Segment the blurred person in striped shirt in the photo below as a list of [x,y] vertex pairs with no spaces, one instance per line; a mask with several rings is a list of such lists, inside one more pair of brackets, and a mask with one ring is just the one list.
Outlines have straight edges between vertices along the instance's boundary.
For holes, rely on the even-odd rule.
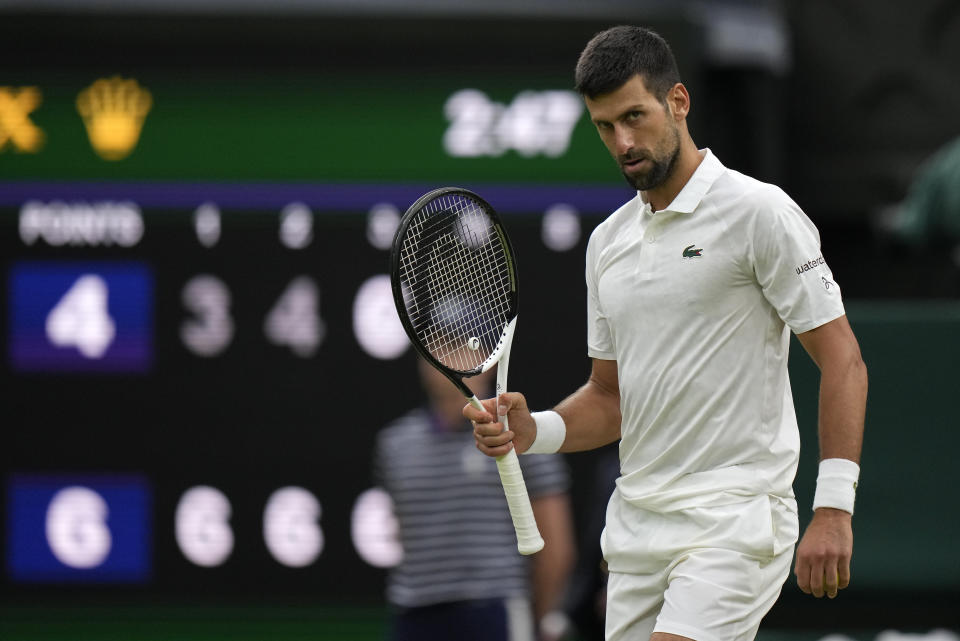
[[[570,474],[561,455],[525,456],[521,462],[534,513],[547,546],[533,557],[522,557],[517,550],[516,537],[495,462],[477,450],[470,423],[462,417],[463,395],[440,373],[420,358],[418,368],[427,403],[392,422],[378,433],[374,461],[374,479],[392,497],[404,558],[387,575],[387,599],[391,606],[390,641],[535,641],[551,641],[562,636],[561,600],[576,556],[569,495]],[[464,381],[482,398],[491,392],[495,369]]]

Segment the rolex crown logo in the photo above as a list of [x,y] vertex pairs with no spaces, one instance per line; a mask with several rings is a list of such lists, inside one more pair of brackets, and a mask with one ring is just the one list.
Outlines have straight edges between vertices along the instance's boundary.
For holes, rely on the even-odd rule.
[[139,139],[144,120],[152,105],[152,98],[150,92],[139,86],[136,80],[115,76],[107,79],[99,79],[78,94],[76,103],[78,111],[83,119],[91,145],[99,156],[106,160],[115,161],[127,157],[135,147]]

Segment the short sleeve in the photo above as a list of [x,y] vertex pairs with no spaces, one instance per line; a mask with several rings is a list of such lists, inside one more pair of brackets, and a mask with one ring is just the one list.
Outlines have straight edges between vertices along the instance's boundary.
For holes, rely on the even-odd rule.
[[587,339],[588,355],[593,358],[612,360],[616,359],[613,340],[608,321],[599,302],[597,270],[598,251],[596,238],[595,234],[589,241],[586,254],[587,317]]
[[819,233],[815,226],[799,207],[781,191],[777,190],[766,206],[758,207],[753,228],[752,243],[755,274],[765,297],[788,327],[795,333],[803,333],[844,315],[841,292],[822,253]]

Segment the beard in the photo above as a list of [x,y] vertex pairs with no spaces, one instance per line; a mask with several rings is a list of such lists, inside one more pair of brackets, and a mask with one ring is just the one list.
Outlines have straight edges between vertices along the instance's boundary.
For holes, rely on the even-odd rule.
[[638,191],[645,191],[657,188],[665,182],[673,174],[680,151],[680,135],[678,129],[672,127],[672,135],[667,143],[667,148],[655,150],[652,155],[640,154],[636,155],[630,154],[625,155],[622,160],[627,161],[645,157],[650,163],[650,168],[644,173],[629,173],[621,168],[623,175],[629,185]]

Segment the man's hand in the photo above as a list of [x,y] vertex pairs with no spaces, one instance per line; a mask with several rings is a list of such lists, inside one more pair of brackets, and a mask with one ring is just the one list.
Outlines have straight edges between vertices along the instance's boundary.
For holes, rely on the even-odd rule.
[[[499,396],[499,409],[497,399],[487,399],[482,401],[486,411],[481,411],[468,404],[463,408],[463,416],[473,422],[477,448],[487,456],[496,457],[507,454],[514,447],[519,455],[530,447],[536,436],[536,425],[527,406],[525,397],[521,393],[509,392]],[[501,417],[505,415],[510,429],[504,431]]]
[[803,592],[821,598],[825,594],[830,598],[836,597],[838,590],[846,588],[850,581],[850,566],[853,538],[850,513],[832,508],[818,508],[797,549],[795,571],[798,585]]

